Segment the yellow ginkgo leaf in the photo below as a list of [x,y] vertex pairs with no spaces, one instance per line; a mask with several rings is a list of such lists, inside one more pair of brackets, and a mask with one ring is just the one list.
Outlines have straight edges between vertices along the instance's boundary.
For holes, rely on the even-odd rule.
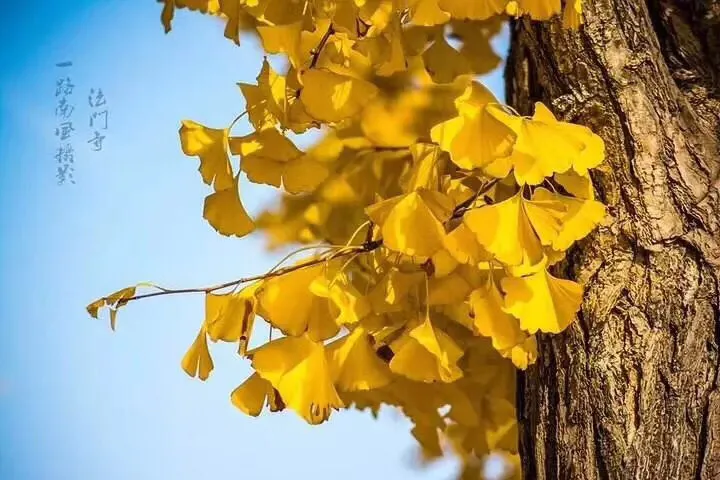
[[412,380],[423,382],[441,381],[449,383],[462,377],[462,370],[458,367],[457,362],[463,355],[463,351],[451,337],[442,330],[434,327],[429,318],[422,322],[390,345],[390,347],[395,354],[390,363],[391,370]]
[[588,170],[598,166],[604,161],[605,155],[605,144],[601,137],[594,133],[588,127],[562,122],[560,122],[562,131],[583,145],[577,157],[573,159],[572,166],[575,171],[581,175],[588,175]]
[[587,169],[598,165],[604,158],[604,144],[600,138],[585,127],[557,121],[554,115],[539,101],[535,106],[535,113],[531,119],[522,119],[496,107],[491,110],[493,116],[507,125],[517,133],[517,139],[510,155],[502,160],[507,166],[511,166],[518,184],[538,185],[553,174],[566,172],[572,167],[581,174],[587,173]]
[[409,295],[418,288],[425,278],[424,272],[405,273],[396,269],[392,269],[384,275],[377,284],[370,292],[368,296],[372,309],[376,314],[380,314],[403,310],[404,306],[409,300]]
[[206,323],[206,327],[208,331],[208,336],[214,341],[237,341],[240,337],[243,331],[247,332],[251,326],[245,326],[253,321],[250,317],[254,317],[253,302],[251,298],[243,298],[233,294],[219,294],[207,293],[205,297]]
[[547,20],[560,13],[561,11],[561,4],[560,0],[512,0],[507,8],[509,9],[508,13],[517,16],[527,14],[534,20]]
[[490,260],[493,257],[481,246],[472,230],[471,231],[464,221],[446,235],[444,242],[444,246],[447,252],[458,262],[464,264],[477,265],[481,262]]
[[311,31],[306,30],[307,24],[304,20],[300,19],[289,23],[279,23],[257,26],[256,30],[260,37],[265,53],[276,54],[282,53],[286,54],[291,65],[297,69],[301,68],[310,61],[314,49],[328,29],[329,21],[324,19],[318,19],[315,25],[315,29]]
[[384,244],[389,249],[411,256],[430,257],[443,247],[445,235],[445,229],[443,225],[451,216],[454,208],[454,203],[451,198],[437,191],[424,189],[420,189],[399,198],[393,198],[367,208],[368,215],[376,224],[380,225]]
[[303,60],[300,44],[303,25],[302,20],[284,25],[262,25],[257,27],[257,31],[260,37],[264,51],[269,54],[273,54],[286,53],[292,65],[297,68],[302,64]]
[[496,15],[504,12],[508,0],[491,0],[477,1],[455,0],[438,0],[439,6],[442,10],[451,14],[453,18],[458,19],[484,20]]
[[329,170],[327,166],[321,162],[316,160],[311,153],[307,153],[289,162],[285,166],[282,176],[283,180],[283,186],[286,192],[293,194],[312,192],[329,176]]
[[[535,197],[531,200],[524,200],[522,190],[511,197],[498,203],[473,209],[465,215],[464,220],[469,229],[473,231],[481,245],[494,255],[502,262],[510,266],[518,266],[531,267],[544,258],[543,246],[551,246],[562,230],[562,222],[566,215],[569,207],[559,198]],[[483,228],[487,224],[496,226],[493,228]],[[535,190],[539,192],[546,190],[539,188]]]
[[386,395],[385,403],[400,407],[409,420],[417,425],[433,426],[437,428],[444,428],[446,422],[437,410],[444,406],[442,396],[437,394],[438,385],[432,383],[415,381],[396,375],[392,383],[382,389]]
[[466,329],[471,332],[475,330],[470,308],[467,302],[445,305],[437,309],[442,315],[464,327]]
[[230,150],[232,154],[241,156],[241,168],[248,175],[248,179],[255,183],[262,183],[280,187],[282,180],[282,176],[286,163],[299,157],[303,154],[289,139],[273,128],[266,128],[242,137],[233,137],[229,139]]
[[509,265],[534,265],[541,261],[543,257],[542,247],[523,208],[524,201],[520,191],[508,199],[495,204],[473,209],[466,213],[463,220],[466,225],[475,235],[479,243],[500,261]]
[[483,74],[488,73],[495,69],[500,64],[501,59],[494,50],[491,41],[492,37],[500,32],[501,22],[496,20],[499,17],[494,17],[490,20],[486,21],[454,21],[451,23],[452,29],[452,37],[461,40],[462,44],[458,50],[466,59],[473,73],[478,74]]
[[[457,205],[463,204],[469,206],[476,203],[481,200],[477,198],[477,191],[480,186],[475,184],[475,177],[470,176],[466,177],[454,178],[450,175],[443,175],[440,180],[441,190],[448,194],[453,199]],[[467,202],[472,202],[471,204],[467,204]]]
[[361,116],[361,125],[362,133],[370,143],[384,148],[401,147],[412,144],[417,138],[417,133],[413,131],[413,125],[412,110],[396,109],[378,96],[363,109]]
[[129,300],[135,297],[137,286],[153,286],[151,285],[138,284],[138,285],[124,288],[89,304],[86,309],[91,316],[96,319],[98,318],[98,314],[100,309],[107,306],[110,311],[110,325],[112,330],[115,331],[116,327],[116,322],[117,310],[127,304]]
[[535,190],[531,201],[522,200],[522,205],[525,213],[542,245],[552,245],[557,238],[562,227],[562,222],[568,210],[568,206],[546,189],[540,187]]
[[[299,336],[306,333],[310,339],[319,341],[334,337],[338,332],[340,327],[335,320],[337,316],[337,309],[327,298],[318,296],[311,292],[309,287],[317,278],[322,276],[325,267],[323,263],[312,266],[298,269],[287,274],[276,276],[265,281],[262,290],[258,293],[259,309],[259,314],[286,335]],[[292,299],[291,303],[286,299]]]
[[365,330],[360,327],[354,329],[351,334],[332,343],[327,346],[330,365],[338,390],[344,392],[350,392],[375,389],[383,387],[391,382],[392,375],[386,363],[379,358],[372,346],[371,339]]
[[464,382],[460,381],[446,385],[442,385],[442,387],[437,389],[437,393],[442,399],[444,404],[448,405],[450,409],[445,415],[446,418],[458,424],[468,426],[474,426],[480,424],[481,420],[476,407],[478,403],[475,398],[471,398],[466,389],[461,388]]
[[[453,451],[466,461],[481,458],[489,452],[485,435],[485,429],[483,424],[474,425],[470,426],[461,424],[450,424],[444,433]],[[482,478],[482,474],[478,471],[474,469],[470,469],[464,465],[463,475],[475,474],[475,476],[461,477],[460,480],[464,480],[474,478]],[[476,398],[476,404],[480,402]]]
[[410,11],[409,16],[411,24],[422,26],[431,26],[444,24],[450,19],[450,14],[440,8],[439,4],[439,0],[411,0],[408,2]]
[[259,20],[261,24],[272,25],[286,25],[303,17],[303,2],[288,2],[284,0],[240,0],[239,2],[235,0],[230,1],[224,0],[226,2],[240,5],[240,8],[246,10]]
[[533,204],[561,203],[565,210],[560,217],[557,233],[552,236],[552,248],[557,251],[567,250],[574,242],[585,237],[602,221],[606,214],[605,206],[601,203],[590,199],[586,200],[555,194],[546,189],[538,188],[533,195]]
[[227,236],[233,236],[242,237],[253,231],[255,227],[254,223],[247,213],[241,202],[239,197],[238,186],[239,176],[236,176],[234,182],[227,188],[218,191],[206,197],[203,212],[203,217],[209,222],[211,226],[221,234]]
[[300,99],[309,115],[319,121],[332,123],[341,121],[360,112],[365,105],[377,95],[378,91],[376,86],[365,80],[327,70],[309,69],[302,74],[302,81],[303,85],[300,94]]
[[571,324],[582,303],[583,291],[581,285],[573,281],[556,278],[544,270],[521,278],[506,277],[501,280],[501,285],[505,295],[505,310],[520,320],[521,329],[533,334],[539,330],[548,333],[560,333]]
[[303,152],[296,147],[293,142],[274,128],[266,128],[241,137],[233,137],[229,139],[230,152],[235,155],[239,155],[244,159],[253,158],[257,158],[263,161],[284,163],[301,156]]
[[446,277],[455,271],[459,265],[459,262],[445,249],[440,249],[430,259],[432,267],[432,276],[435,278],[441,278]]
[[164,5],[161,15],[161,20],[165,29],[165,33],[168,33],[171,29],[171,24],[174,14],[175,8],[187,8],[190,10],[198,10],[205,14],[218,15],[221,11],[220,6],[221,0],[158,0],[164,4]]
[[455,98],[453,102],[459,115],[470,118],[476,115],[489,105],[497,104],[497,100],[495,96],[486,86],[476,81],[464,82],[462,93]]
[[100,309],[106,305],[106,301],[105,297],[100,299],[96,300],[87,305],[86,309],[92,318],[98,319],[98,313]]
[[537,340],[535,335],[529,335],[523,342],[512,347],[507,356],[517,368],[523,370],[527,369],[530,365],[534,364],[538,357],[538,353]]
[[440,305],[447,305],[464,301],[472,290],[472,287],[468,281],[458,269],[446,276],[441,278],[431,278],[428,283],[429,296],[427,300],[428,304],[433,306]]
[[433,382],[438,381],[451,382],[462,376],[462,371],[456,366],[448,372],[439,367],[437,358],[414,339],[404,336],[394,342],[391,346],[391,350],[395,353],[390,362],[390,368],[395,373],[409,379],[420,382]]
[[233,174],[227,151],[227,129],[217,129],[209,128],[190,120],[184,120],[179,131],[183,153],[190,156],[198,156],[200,160],[199,170],[204,182],[209,185],[213,185],[216,191],[224,190],[233,184]]
[[422,55],[426,70],[435,83],[444,84],[452,83],[460,76],[472,74],[472,69],[466,57],[448,44],[443,35],[438,35],[433,43]]
[[279,393],[285,404],[312,425],[321,423],[328,419],[332,410],[345,407],[336,390],[333,381],[332,371],[328,363],[326,351],[322,343],[316,343],[303,336],[301,337],[285,337],[268,343],[252,352],[252,366],[260,376],[270,382]]
[[371,25],[373,30],[378,33],[385,30],[395,16],[395,4],[394,0],[353,0],[358,7],[358,17],[367,24]]
[[375,389],[371,390],[361,390],[350,392],[338,392],[347,409],[353,408],[362,411],[369,410],[373,418],[377,419],[381,406],[389,404],[385,394],[385,389]]
[[362,295],[343,272],[331,270],[327,274],[316,277],[309,286],[310,291],[319,297],[324,297],[333,303],[339,313],[334,320],[338,325],[350,325],[355,324],[371,312],[371,306],[367,298]]
[[411,431],[412,436],[415,438],[421,448],[422,459],[427,462],[439,458],[443,456],[443,450],[440,444],[439,436],[437,427],[433,425],[416,424]]
[[432,190],[440,188],[441,176],[441,172],[445,171],[446,156],[437,145],[425,143],[413,143],[409,148],[413,161],[412,165],[408,171],[406,178],[401,180],[406,191],[411,191],[421,189],[427,189]]
[[195,340],[184,356],[181,363],[183,369],[189,376],[198,378],[203,381],[208,378],[214,367],[213,361],[210,355],[207,340],[207,333],[204,325],[200,330]]
[[[329,37],[319,56],[316,64],[313,69],[329,70],[339,74],[344,74],[359,78],[364,78],[372,74],[373,63],[370,57],[374,56],[375,45],[367,38],[361,43],[348,35],[341,33],[337,33]],[[389,43],[382,37],[371,39],[377,42],[382,42],[383,46],[387,47]]]
[[378,76],[387,77],[404,72],[408,66],[408,61],[403,40],[403,35],[404,31],[398,17],[389,27],[385,29],[383,35],[375,38],[367,37],[363,40],[367,42],[378,38],[378,48],[371,54],[367,56],[375,69],[375,72]]
[[[599,136],[595,134],[587,127],[566,122],[558,121],[551,111],[541,103],[535,103],[536,110],[532,120],[543,124],[551,129],[553,128],[564,137],[564,143],[556,145],[559,147],[568,148],[568,152],[564,155],[570,156],[573,169],[580,175],[587,175],[588,169],[596,167],[603,161],[605,153],[604,142]],[[570,147],[576,149],[571,151]],[[559,169],[558,173],[563,173]]]
[[464,425],[460,423],[452,431],[451,435],[459,435],[455,439],[467,453],[471,453],[480,458],[495,450],[502,449],[517,451],[518,432],[517,427],[517,418],[514,405],[515,401],[514,389],[509,391],[494,385],[484,386],[465,380],[458,382],[458,388],[473,400],[473,405],[479,413],[478,418],[479,422],[474,425]]
[[257,417],[262,411],[269,393],[273,390],[269,382],[261,377],[256,373],[255,372],[231,393],[231,401],[233,405],[247,415]]
[[[490,96],[478,96],[474,93],[470,93],[472,100],[459,102],[458,108],[464,113],[434,126],[431,131],[431,137],[433,141],[439,144],[442,149],[450,153],[450,158],[458,167],[468,170],[485,167],[510,153],[516,138],[516,134],[506,123],[499,120],[492,112],[495,107],[489,101],[494,99]],[[489,103],[481,104],[475,103],[481,99],[486,99]],[[477,91],[479,87],[471,87]]]
[[242,137],[230,137],[229,142],[231,152],[242,157],[241,168],[252,182],[272,185],[278,187],[283,185],[286,191],[292,194],[311,191],[321,183],[329,174],[328,168],[321,162],[315,159],[312,153],[303,153],[292,142],[273,127],[269,127]]
[[496,450],[517,451],[518,439],[518,426],[517,417],[514,404],[514,399],[508,399],[500,397],[487,397],[484,408],[486,414],[485,421],[485,435],[488,446],[491,450]]
[[111,307],[110,307],[109,312],[110,318],[110,322],[111,330],[114,331],[116,330],[117,308]]
[[245,355],[254,324],[256,303],[255,295],[262,282],[256,282],[237,293],[225,294],[220,295],[211,293],[206,293],[205,308],[206,314],[205,323],[208,335],[212,341],[239,342],[238,351],[239,355]]
[[127,287],[113,293],[106,297],[107,305],[117,308],[122,306],[126,304],[129,299],[135,296],[136,290],[136,285],[131,287]]
[[298,97],[298,92],[301,86],[298,82],[296,72],[291,68],[285,76],[279,74],[272,69],[266,58],[257,79],[257,90],[241,86],[247,102],[247,108],[251,121],[256,128],[262,129],[268,122],[268,117],[273,119],[272,125],[278,124],[284,129],[289,129],[296,133],[304,133],[313,123],[313,119],[309,117]]
[[573,170],[569,170],[568,172],[562,173],[556,173],[552,178],[571,195],[581,199],[595,199],[595,194],[591,179],[588,175],[581,175]]
[[248,15],[246,15],[239,2],[224,0],[219,0],[220,10],[226,20],[224,32],[225,37],[232,40],[237,45],[239,45],[239,33]]
[[246,102],[245,112],[246,110],[250,123],[258,130],[262,130],[274,126],[278,121],[274,111],[270,108],[270,104],[266,97],[267,91],[257,85],[245,83],[237,83]]
[[[480,334],[491,339],[493,347],[505,358],[509,358],[520,368],[526,368],[530,359],[530,355],[522,355],[528,335],[521,330],[519,320],[504,310],[503,298],[491,275],[488,275],[486,281],[481,287],[472,292],[469,298],[469,302],[473,317],[474,326]],[[518,347],[517,352],[514,347]]]
[[563,25],[567,28],[575,30],[579,29],[583,22],[582,13],[582,0],[570,0],[566,2],[565,7],[563,13]]

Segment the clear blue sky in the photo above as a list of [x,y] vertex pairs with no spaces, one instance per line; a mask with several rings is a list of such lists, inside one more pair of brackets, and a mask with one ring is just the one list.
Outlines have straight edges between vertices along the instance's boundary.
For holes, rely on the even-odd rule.
[[[264,251],[262,238],[228,239],[220,236],[202,220],[202,202],[208,191],[197,172],[197,160],[181,154],[177,132],[181,119],[189,118],[213,126],[226,125],[245,105],[234,83],[254,80],[263,57],[251,39],[238,48],[222,37],[221,24],[195,14],[178,13],[172,33],[165,35],[159,20],[161,5],[149,0],[48,0],[4,4],[0,25],[0,304],[0,478],[11,480],[116,480],[234,478],[265,480],[296,478],[360,480],[374,476],[397,479],[450,479],[455,467],[450,461],[423,472],[412,466],[413,443],[408,423],[387,411],[378,422],[365,413],[342,412],[320,427],[309,427],[292,413],[247,418],[231,406],[228,393],[248,376],[248,366],[234,355],[233,346],[214,345],[216,370],[205,384],[184,375],[179,363],[203,319],[202,296],[158,299],[133,304],[119,312],[118,331],[112,334],[106,322],[92,320],[83,309],[90,300],[143,280],[167,286],[198,286],[263,272],[278,259]],[[55,175],[55,82],[59,72],[54,63],[66,60],[75,63],[69,72],[75,86],[75,185],[57,186]],[[93,152],[85,142],[89,137],[87,95],[90,88],[103,88],[110,112],[107,135],[102,152]],[[244,183],[242,196],[250,213],[258,213],[274,196],[273,190]],[[488,82],[499,96],[500,76],[495,75]]]

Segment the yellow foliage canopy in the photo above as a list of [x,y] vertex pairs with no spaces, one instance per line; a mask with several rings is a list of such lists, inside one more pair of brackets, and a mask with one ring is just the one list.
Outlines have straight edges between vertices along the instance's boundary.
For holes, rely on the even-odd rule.
[[[545,20],[560,14],[567,28],[581,27],[582,0],[567,1],[562,11],[560,0],[239,0],[163,0],[162,21],[168,31],[176,8],[185,8],[220,17],[226,24],[225,35],[238,43],[240,30],[258,35],[266,52],[288,57],[288,71],[276,72],[265,59],[254,84],[240,84],[252,133],[232,136],[233,122],[228,128],[211,128],[189,120],[182,121],[180,139],[184,154],[199,158],[201,179],[213,189],[205,200],[204,217],[221,235],[241,237],[259,228],[274,247],[297,243],[324,246],[309,259],[256,277],[198,290],[206,294],[205,318],[181,365],[188,374],[206,380],[214,368],[208,340],[238,343],[238,353],[251,361],[253,373],[231,393],[231,402],[247,415],[292,410],[313,426],[328,420],[335,410],[354,408],[377,412],[383,404],[398,408],[415,424],[412,432],[426,460],[451,452],[461,458],[468,479],[488,451],[501,451],[517,464],[517,429],[514,406],[514,374],[537,360],[536,332],[560,333],[572,323],[582,302],[583,286],[548,272],[574,243],[589,235],[603,220],[606,209],[595,198],[589,171],[604,161],[604,141],[586,127],[559,121],[545,105],[537,103],[532,117],[523,117],[502,104],[475,78],[500,62],[490,44],[507,14]],[[241,202],[237,184],[242,173],[251,181],[284,190],[280,207],[251,220]],[[136,298],[181,292],[142,284],[160,292],[137,296],[133,286],[88,305],[92,317],[108,305],[113,327],[117,308]],[[306,152],[298,149],[285,132],[303,133],[322,126],[325,136]],[[247,350],[257,318],[284,335]]]

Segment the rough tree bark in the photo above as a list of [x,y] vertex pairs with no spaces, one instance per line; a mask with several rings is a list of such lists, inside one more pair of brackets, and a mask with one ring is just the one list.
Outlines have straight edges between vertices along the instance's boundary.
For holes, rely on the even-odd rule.
[[519,20],[512,25],[511,51],[507,67],[508,101],[524,114],[530,113],[534,101],[544,101],[562,119],[588,125],[606,141],[608,163],[592,177],[600,197],[610,207],[607,224],[571,251],[562,272],[586,284],[586,295],[578,321],[564,335],[541,339],[539,363],[519,378],[518,403],[524,475],[530,479],[720,479],[720,391],[718,379],[720,344],[720,0],[584,0],[586,25],[580,33],[563,31],[558,22],[548,23]]

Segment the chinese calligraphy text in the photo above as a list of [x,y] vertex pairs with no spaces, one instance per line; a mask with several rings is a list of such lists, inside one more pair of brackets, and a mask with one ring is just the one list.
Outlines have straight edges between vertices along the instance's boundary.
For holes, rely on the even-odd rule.
[[91,88],[88,97],[88,102],[91,109],[89,120],[89,126],[93,132],[93,136],[87,143],[91,144],[93,152],[102,150],[103,142],[106,137],[105,132],[108,128],[108,115],[109,113],[105,96],[100,88],[97,89]]
[[56,174],[57,181],[60,186],[69,180],[74,185],[74,151],[72,146],[70,140],[75,130],[72,120],[72,116],[75,107],[71,102],[71,97],[75,86],[70,77],[65,70],[72,66],[72,62],[66,61],[55,64],[57,67],[63,69],[62,73],[56,81],[55,86],[55,95],[56,101],[55,114],[57,122],[55,130],[55,136],[59,138],[60,144],[56,149],[55,158],[57,167]]

